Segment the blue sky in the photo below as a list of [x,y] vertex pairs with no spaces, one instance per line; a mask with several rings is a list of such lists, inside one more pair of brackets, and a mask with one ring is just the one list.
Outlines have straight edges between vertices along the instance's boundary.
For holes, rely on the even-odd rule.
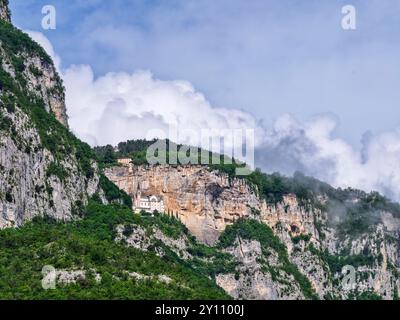
[[[146,132],[153,128],[164,129],[173,124],[187,129],[252,127],[256,129],[256,165],[269,172],[277,171],[289,174],[299,170],[337,186],[379,191],[400,201],[400,2],[396,0],[168,0],[140,0],[10,0],[14,24],[22,29],[42,32],[50,41],[62,62],[62,73],[67,89],[67,105],[71,128],[83,139],[92,144],[114,144],[127,139],[146,137]],[[41,7],[49,3],[57,8],[57,30],[41,30]],[[348,4],[355,6],[357,15],[357,30],[346,31],[341,28],[342,7]],[[37,34],[38,41],[47,41]],[[190,140],[182,140],[186,143],[197,143]]]
[[[364,132],[369,130],[376,133],[399,126],[400,76],[400,54],[399,39],[400,4],[394,0],[344,1],[329,0],[307,1],[265,1],[221,0],[187,1],[91,0],[81,1],[45,0],[10,0],[14,23],[22,28],[41,31],[41,7],[46,4],[52,4],[57,8],[58,30],[43,32],[51,41],[66,67],[71,64],[90,64],[97,76],[113,71],[123,71],[132,72],[138,69],[149,69],[159,79],[184,79],[190,81],[196,89],[204,93],[212,104],[221,107],[245,109],[267,123],[274,121],[280,114],[288,112],[305,121],[316,114],[328,112],[337,116],[340,123],[336,133],[357,147]],[[351,3],[357,8],[357,31],[343,31],[340,26],[342,5]]]

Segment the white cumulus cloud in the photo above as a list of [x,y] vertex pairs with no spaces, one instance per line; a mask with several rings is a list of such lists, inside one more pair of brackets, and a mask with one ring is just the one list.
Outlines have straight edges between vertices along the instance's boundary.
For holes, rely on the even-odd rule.
[[[258,127],[257,121],[249,114],[244,111],[219,108],[213,107],[200,92],[196,91],[194,87],[187,81],[166,81],[155,79],[150,71],[138,71],[132,74],[122,73],[110,73],[95,79],[92,70],[89,66],[73,66],[63,71],[63,76],[67,92],[67,104],[71,127],[79,136],[88,138],[92,144],[113,144],[133,138],[151,137],[153,131],[156,136],[156,129],[160,130],[168,136],[170,126],[179,133],[178,142],[199,145],[200,136],[195,134],[202,130],[211,129],[252,129]],[[189,131],[193,134],[182,134]]]

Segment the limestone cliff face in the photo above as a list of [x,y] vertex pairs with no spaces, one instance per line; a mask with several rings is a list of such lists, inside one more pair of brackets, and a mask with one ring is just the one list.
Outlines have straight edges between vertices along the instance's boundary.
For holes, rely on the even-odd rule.
[[150,167],[135,166],[131,167],[116,167],[105,171],[107,177],[123,190],[135,198],[139,192],[163,196],[167,213],[181,220],[198,239],[208,244],[214,244],[223,230],[230,224],[242,217],[247,217],[251,215],[251,208],[257,206],[259,202],[256,196],[250,192],[250,188],[241,180],[229,181],[228,177],[217,172],[210,172],[206,167],[198,166],[180,166],[176,167],[166,166],[158,166]]
[[77,216],[90,196],[97,192],[99,181],[97,166],[86,154],[88,147],[79,141],[66,129],[67,123],[63,85],[50,58],[39,45],[9,23],[9,13],[6,1],[0,0],[1,27],[0,42],[0,228],[18,226],[36,216],[45,214],[63,220],[70,220]]
[[[227,175],[199,166],[125,166],[112,168],[105,171],[108,178],[134,198],[139,191],[163,196],[165,203],[166,213],[179,219],[197,239],[209,245],[214,245],[223,231],[240,218],[254,219],[269,226],[287,249],[290,261],[306,276],[316,294],[322,299],[330,297],[345,299],[358,294],[375,292],[385,299],[393,299],[400,290],[399,271],[399,246],[398,233],[400,221],[388,212],[382,212],[382,221],[369,233],[353,239],[349,237],[340,238],[328,221],[327,213],[306,204],[300,204],[296,196],[289,194],[285,195],[282,202],[271,205],[258,197],[255,190],[240,179],[230,180]],[[237,262],[236,273],[220,273],[215,280],[231,296],[238,299],[301,299],[305,297],[290,275],[282,271],[279,277],[272,277],[270,270],[276,263],[273,254],[266,255],[261,252],[257,241],[242,241],[238,238],[236,244],[225,251],[232,255]],[[356,282],[352,290],[345,290],[342,285],[341,269],[336,270],[333,261],[345,265],[345,261],[354,266],[356,274]]]
[[[294,300],[305,299],[301,291],[293,276],[283,271],[279,271],[280,265],[276,252],[271,251],[267,256],[264,254],[259,242],[255,241],[244,240],[237,238],[234,245],[225,251],[233,255],[238,265],[236,269],[237,273],[218,274],[216,278],[217,284],[226,290],[225,291],[235,299],[258,300],[278,300],[282,299],[289,300]],[[265,265],[277,270],[275,275],[265,271]]]
[[24,72],[24,76],[27,80],[28,90],[33,93],[42,97],[45,107],[48,112],[53,112],[57,120],[66,127],[68,127],[68,119],[65,101],[65,94],[63,84],[53,64],[43,60],[40,56],[34,55],[30,53],[21,54],[21,57],[24,61],[25,68]]
[[7,22],[11,22],[11,16],[10,11],[8,7],[8,0],[0,0],[0,19],[5,21]]
[[[51,59],[39,52],[27,49],[11,52],[6,52],[8,48],[0,42],[0,46],[1,68],[10,73],[11,76],[15,78],[17,73],[21,72],[23,77],[27,82],[27,86],[23,88],[33,94],[40,96],[43,100],[45,107],[48,112],[53,112],[56,117],[63,125],[68,127],[68,119],[65,102],[65,94],[63,84]],[[11,15],[8,6],[8,0],[0,0],[0,19],[4,23],[11,23]],[[15,72],[16,58],[24,63],[18,63],[17,72]]]
[[295,196],[291,195],[285,196],[283,202],[276,205],[268,205],[264,200],[260,200],[249,185],[243,179],[236,179],[230,180],[228,176],[217,171],[211,171],[205,166],[124,166],[109,169],[105,172],[108,178],[134,198],[138,195],[139,191],[150,194],[159,195],[164,198],[166,212],[182,221],[199,240],[208,244],[214,244],[226,227],[232,224],[240,218],[252,217],[260,220],[275,229],[283,230],[299,234],[304,233],[316,235],[314,224],[314,218],[317,213],[300,207]]
[[[54,156],[49,150],[41,148],[41,140],[28,116],[17,108],[11,115],[3,109],[3,116],[11,120],[15,130],[18,134],[18,140],[0,131],[0,228],[18,226],[38,215],[45,213],[61,220],[72,220],[75,211],[87,201],[87,197],[97,192],[98,176],[96,175],[89,179],[82,175],[78,167],[76,158],[72,156],[63,160],[59,163],[69,175],[62,179],[54,174],[49,175],[49,167],[57,161]],[[19,143],[29,142],[29,154]]]

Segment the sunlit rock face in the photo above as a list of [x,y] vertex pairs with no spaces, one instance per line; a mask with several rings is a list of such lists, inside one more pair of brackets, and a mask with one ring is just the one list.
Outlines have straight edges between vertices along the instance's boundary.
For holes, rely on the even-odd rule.
[[166,166],[123,166],[106,170],[106,176],[134,199],[141,193],[157,195],[163,197],[166,213],[177,218],[183,222],[197,239],[208,244],[213,244],[227,225],[231,224],[239,218],[251,216],[251,207],[258,206],[259,202],[255,194],[251,192],[250,187],[241,180],[230,180],[228,176],[215,171],[211,171],[203,166],[180,166],[176,167]]
[[[320,299],[334,297],[344,299],[351,297],[351,292],[343,290],[340,279],[342,273],[329,269],[333,266],[316,254],[324,252],[337,257],[365,257],[365,263],[359,261],[354,265],[358,275],[357,282],[358,293],[375,292],[385,299],[392,299],[398,292],[400,284],[397,276],[398,270],[398,233],[400,221],[388,212],[382,212],[382,223],[372,228],[370,233],[353,238],[349,237],[342,238],[338,236],[336,229],[330,224],[327,213],[299,201],[294,194],[284,194],[282,201],[271,205],[257,196],[258,192],[243,179],[230,179],[227,175],[204,166],[136,166],[127,164],[106,170],[106,176],[134,199],[140,193],[152,194],[163,197],[167,214],[180,220],[198,240],[208,245],[215,245],[223,231],[240,219],[254,219],[269,226],[287,249],[289,259],[309,281]],[[238,238],[234,246],[225,250],[235,257],[239,266],[235,273],[224,273],[216,276],[216,283],[233,297],[239,299],[304,299],[302,291],[289,275],[282,271],[278,282],[265,267],[265,260],[270,267],[276,265],[276,269],[280,268],[273,251],[266,256],[257,241],[248,241]]]
[[166,213],[181,220],[196,237],[201,241],[208,244],[214,244],[226,227],[241,218],[252,217],[259,219],[274,228],[279,223],[279,228],[296,233],[307,233],[316,234],[314,226],[314,212],[300,207],[295,196],[291,195],[285,196],[282,203],[275,205],[269,205],[264,201],[259,199],[251,187],[242,179],[229,179],[228,175],[210,169],[204,166],[142,166],[127,165],[106,170],[106,176],[121,189],[127,192],[134,200],[141,193],[152,194],[163,197]]

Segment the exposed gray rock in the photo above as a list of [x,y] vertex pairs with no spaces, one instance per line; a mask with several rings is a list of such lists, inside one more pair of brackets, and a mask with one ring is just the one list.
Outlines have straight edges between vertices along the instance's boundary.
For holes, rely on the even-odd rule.
[[[16,139],[0,133],[0,228],[18,226],[38,215],[45,214],[61,220],[70,220],[74,218],[74,207],[80,203],[85,204],[89,196],[93,195],[97,191],[99,178],[96,174],[92,179],[88,179],[79,171],[77,161],[72,155],[61,162],[62,167],[68,172],[68,176],[62,181],[57,177],[47,175],[48,168],[55,160],[54,156],[46,149],[42,149],[39,136],[27,115],[17,108],[12,114],[2,109],[3,114],[11,119],[18,135],[19,142],[29,147],[30,152],[18,145]],[[95,172],[96,166],[93,162]]]
[[[0,118],[3,126],[0,126],[0,228],[21,226],[25,222],[37,216],[47,215],[57,219],[67,221],[79,217],[80,211],[94,193],[98,191],[102,194],[99,188],[99,178],[97,164],[92,160],[93,174],[87,177],[82,171],[76,150],[71,149],[65,155],[61,156],[52,152],[44,147],[43,134],[44,128],[38,128],[30,113],[19,104],[21,100],[17,96],[25,95],[24,99],[32,103],[38,103],[49,113],[53,114],[60,123],[68,127],[66,112],[64,87],[55,67],[49,58],[39,46],[33,43],[29,44],[29,38],[23,39],[24,43],[19,45],[17,51],[10,48],[8,42],[0,43],[0,67],[3,73],[2,79],[6,78],[14,85],[10,87],[0,84]],[[0,0],[0,17],[9,21],[9,12],[6,0]],[[49,169],[55,164],[65,172],[62,177]],[[62,145],[64,141],[56,141]]]
[[127,226],[122,225],[118,225],[116,230],[117,234],[115,240],[118,242],[124,241],[127,245],[142,251],[147,251],[147,250],[151,244],[150,238],[146,236],[146,230],[143,228],[139,226],[134,225],[130,226],[131,228],[132,233],[128,235],[124,235],[125,228],[127,228]]

